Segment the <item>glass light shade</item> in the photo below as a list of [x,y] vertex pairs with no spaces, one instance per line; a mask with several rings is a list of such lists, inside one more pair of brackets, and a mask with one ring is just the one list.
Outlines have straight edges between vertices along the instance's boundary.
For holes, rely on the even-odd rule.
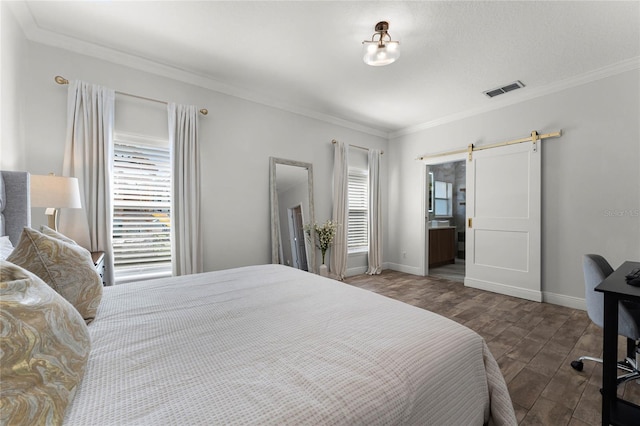
[[377,41],[365,41],[363,44],[363,60],[367,65],[376,66],[382,66],[390,64],[394,62],[399,58],[400,54],[399,42],[395,41],[387,41],[382,45]]

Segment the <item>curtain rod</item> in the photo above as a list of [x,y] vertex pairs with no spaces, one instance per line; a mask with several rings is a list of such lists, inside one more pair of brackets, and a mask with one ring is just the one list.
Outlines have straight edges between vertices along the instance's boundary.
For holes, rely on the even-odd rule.
[[[151,98],[141,96],[124,92],[119,91],[115,91],[115,93],[122,95],[157,103],[168,104],[168,102]],[[55,76],[54,81],[59,84],[62,85],[70,84],[68,80],[61,76]],[[202,114],[206,116],[208,114],[208,110],[203,108],[198,111]]]
[[[364,147],[356,145],[351,145],[350,143],[349,147],[357,148],[360,149],[368,151],[371,149]],[[331,143],[334,144],[338,143],[337,142],[337,140],[333,139]],[[384,154],[384,151],[381,151],[381,155]]]

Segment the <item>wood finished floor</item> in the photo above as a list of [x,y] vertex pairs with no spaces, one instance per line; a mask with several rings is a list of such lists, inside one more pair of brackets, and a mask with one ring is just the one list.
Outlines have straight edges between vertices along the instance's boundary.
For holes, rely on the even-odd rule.
[[[345,282],[431,311],[456,321],[474,330],[484,338],[501,369],[508,387],[519,425],[601,425],[601,364],[585,361],[583,373],[571,369],[570,362],[582,355],[602,357],[602,330],[590,321],[585,311],[544,303],[538,303],[466,287],[461,283],[438,277],[421,277],[394,271],[385,271],[379,276],[361,275],[347,278]],[[618,389],[620,396],[640,405],[640,383],[629,382]],[[621,357],[626,347],[625,341],[620,337],[619,350]]]

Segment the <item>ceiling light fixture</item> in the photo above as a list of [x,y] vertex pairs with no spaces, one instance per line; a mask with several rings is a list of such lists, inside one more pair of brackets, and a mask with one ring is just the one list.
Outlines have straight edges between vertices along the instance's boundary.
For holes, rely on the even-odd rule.
[[363,41],[363,61],[367,64],[373,66],[382,66],[390,64],[396,61],[400,55],[399,41],[393,41],[388,32],[389,24],[385,21],[380,21],[375,26],[375,34],[372,35],[371,41],[367,40]]

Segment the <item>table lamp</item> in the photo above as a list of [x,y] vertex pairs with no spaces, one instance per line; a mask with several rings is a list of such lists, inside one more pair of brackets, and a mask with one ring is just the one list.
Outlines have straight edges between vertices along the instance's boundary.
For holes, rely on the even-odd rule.
[[48,226],[52,229],[57,231],[58,208],[82,208],[81,204],[78,179],[74,177],[66,177],[50,175],[31,175],[30,180],[30,189],[31,203],[32,207],[46,207],[45,213],[48,217]]

